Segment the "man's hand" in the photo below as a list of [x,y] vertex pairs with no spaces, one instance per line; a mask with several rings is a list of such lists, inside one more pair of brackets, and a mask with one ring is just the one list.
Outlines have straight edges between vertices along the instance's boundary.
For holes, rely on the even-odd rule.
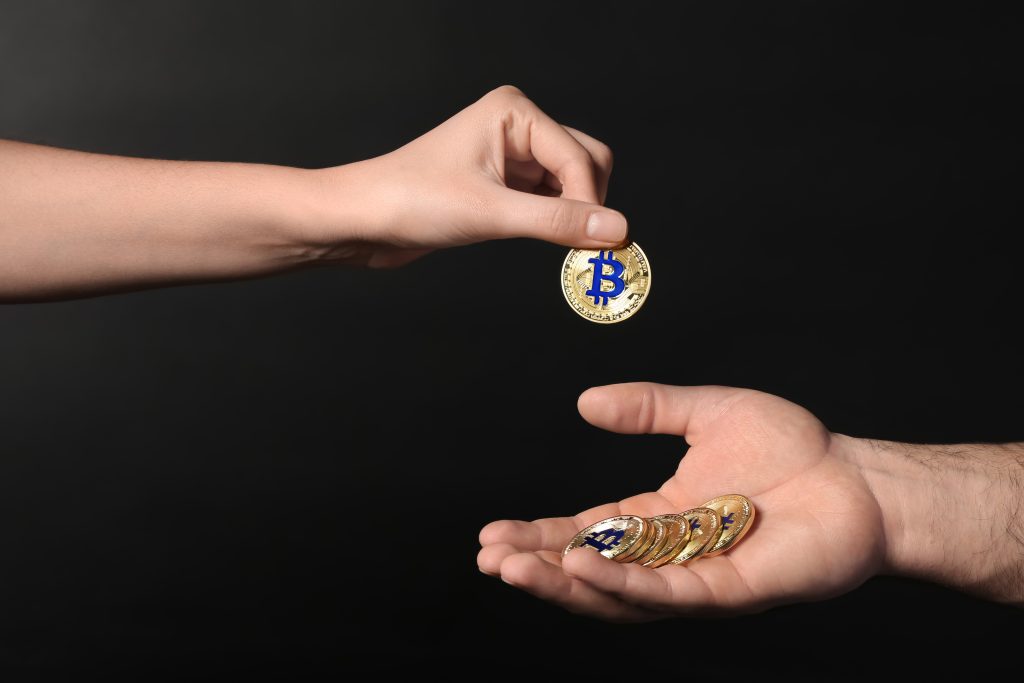
[[626,219],[617,212],[602,208],[612,166],[612,153],[606,145],[579,131],[558,125],[515,87],[503,85],[436,128],[388,155],[321,172],[328,213],[306,238],[323,249],[324,258],[363,261],[371,266],[397,266],[433,249],[508,237],[530,237],[575,247],[606,248],[621,244],[627,237]]
[[[638,383],[594,388],[581,395],[578,406],[583,417],[596,426],[623,433],[663,433],[684,436],[690,445],[675,474],[658,489],[585,511],[575,517],[493,522],[480,532],[479,568],[537,596],[576,612],[616,621],[642,621],[674,615],[702,615],[756,612],[778,604],[822,599],[848,591],[878,572],[900,573],[935,580],[1005,601],[1021,601],[1022,588],[1001,581],[1007,571],[1024,566],[1011,538],[1003,534],[997,548],[980,540],[1007,523],[1008,516],[975,496],[986,487],[991,495],[1013,489],[1001,487],[995,472],[1012,464],[995,453],[989,459],[1000,467],[967,472],[966,467],[946,470],[942,454],[926,465],[903,450],[921,446],[896,448],[830,433],[812,414],[786,400],[759,392],[721,387],[677,387]],[[666,566],[657,570],[611,561],[583,547],[563,558],[559,554],[573,534],[597,520],[619,514],[653,515],[682,511],[719,495],[734,492],[750,496],[758,510],[754,526],[733,550],[683,566]],[[977,519],[987,518],[982,530]]]

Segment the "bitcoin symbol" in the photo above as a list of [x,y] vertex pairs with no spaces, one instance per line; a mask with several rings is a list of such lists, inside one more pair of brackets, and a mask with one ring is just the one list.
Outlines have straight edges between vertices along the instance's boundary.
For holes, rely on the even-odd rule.
[[[599,257],[587,259],[589,263],[593,265],[593,279],[591,289],[586,292],[586,296],[594,298],[595,305],[607,305],[609,297],[613,298],[619,296],[624,290],[626,285],[622,277],[626,267],[614,258],[613,251],[609,250],[605,259],[605,252],[599,251]],[[612,290],[603,292],[600,285],[606,280],[612,283]],[[604,265],[610,266],[613,271],[607,275],[604,271]]]
[[692,530],[696,530],[701,528],[701,524],[700,524],[699,520],[695,519],[693,520],[692,520],[690,525],[691,529]]
[[607,551],[619,544],[624,534],[624,530],[603,530],[591,533],[584,541],[584,545],[589,545],[600,551]]
[[735,512],[732,512],[727,515],[722,517],[722,529],[727,530],[731,524],[733,524],[735,520],[734,519]]

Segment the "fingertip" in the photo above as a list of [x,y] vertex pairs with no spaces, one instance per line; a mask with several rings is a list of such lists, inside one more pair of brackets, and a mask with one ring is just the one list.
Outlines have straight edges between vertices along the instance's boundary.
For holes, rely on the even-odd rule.
[[612,209],[605,208],[593,212],[588,218],[585,229],[585,236],[589,239],[607,245],[617,246],[622,244],[626,241],[628,234],[628,223],[624,215]]
[[510,528],[513,523],[509,520],[497,520],[489,523],[482,528],[478,535],[478,541],[481,546],[486,546],[491,544],[503,542],[509,535]]
[[499,576],[502,561],[507,557],[519,551],[514,546],[504,543],[496,543],[484,547],[478,552],[477,559],[478,568],[481,572],[490,576]]
[[584,418],[589,420],[588,415],[590,415],[598,404],[603,400],[603,396],[606,386],[589,387],[579,395],[577,402],[577,407],[579,412]]
[[588,388],[579,395],[577,401],[577,409],[581,416],[585,416],[592,398],[591,395],[595,388]]
[[536,575],[539,563],[544,562],[531,553],[518,553],[507,556],[502,560],[499,568],[501,579],[508,584],[519,587],[530,584],[532,577]]
[[589,422],[598,426],[602,426],[607,423],[609,414],[615,412],[624,392],[640,383],[627,383],[598,386],[587,389],[578,398],[577,407],[582,417]]
[[[578,573],[577,569],[581,553],[585,551],[585,548],[576,548],[562,557],[562,569],[565,574],[571,577],[576,577]],[[593,553],[593,551],[586,550],[589,553]]]
[[571,577],[584,579],[596,569],[598,570],[606,566],[610,561],[613,565],[615,562],[590,549],[584,548],[576,548],[562,558],[562,568],[564,573]]
[[579,400],[580,411],[585,420],[596,426],[611,431],[622,433],[649,433],[655,427],[654,420],[656,399],[658,395],[663,395],[665,387],[647,382],[632,382],[602,386],[588,391]]

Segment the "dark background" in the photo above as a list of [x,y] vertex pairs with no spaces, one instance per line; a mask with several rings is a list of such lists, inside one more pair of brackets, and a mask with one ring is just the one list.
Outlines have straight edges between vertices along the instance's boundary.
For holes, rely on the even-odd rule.
[[524,240],[437,253],[400,271],[319,270],[236,284],[185,287],[64,303],[0,307],[0,665],[33,680],[57,672],[309,674],[342,675],[358,666],[534,675],[553,667],[602,674],[608,660],[636,674],[867,677],[986,668],[1017,661],[1021,613],[916,582],[882,577],[839,599],[727,621],[614,626],[563,613],[476,571],[476,532],[490,519],[560,515],[658,486],[683,453],[678,438],[614,436],[587,426],[575,413],[576,396],[590,385],[631,380],[752,386],[809,407],[834,430],[861,436],[928,442],[1022,440],[1019,255],[1010,234],[1020,227],[1020,21],[989,7],[960,4],[954,11],[851,3],[216,3],[174,2],[0,2],[0,137],[127,155],[329,166],[391,151],[503,83],[516,84],[553,117],[608,142],[617,156],[608,204],[625,212],[656,273],[650,302],[633,320],[609,327],[587,324],[567,307],[556,284],[565,249]]

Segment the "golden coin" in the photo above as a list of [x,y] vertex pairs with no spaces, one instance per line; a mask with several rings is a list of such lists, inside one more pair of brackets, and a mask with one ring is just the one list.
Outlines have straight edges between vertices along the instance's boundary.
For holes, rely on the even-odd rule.
[[655,527],[645,518],[646,528],[644,534],[634,545],[630,550],[614,558],[617,562],[624,563],[630,563],[635,561],[646,553],[650,549],[656,538],[657,533]]
[[648,259],[638,245],[631,243],[624,247],[608,250],[571,250],[565,259],[561,275],[561,286],[567,302],[581,316],[595,323],[613,323],[622,321],[636,313],[646,300],[651,286],[651,273]]
[[710,557],[724,552],[738,543],[752,524],[756,513],[754,506],[750,500],[744,496],[737,494],[720,496],[704,504],[703,507],[713,509],[718,513],[722,521],[722,529],[721,536],[711,548],[705,552],[705,556]]
[[568,544],[562,553],[563,557],[576,547],[589,547],[596,550],[606,557],[613,559],[634,549],[638,541],[644,538],[649,529],[649,525],[643,518],[635,516],[616,516],[595,523],[581,530]]
[[644,565],[656,554],[662,550],[669,540],[668,533],[668,527],[659,520],[655,518],[647,518],[646,520],[651,528],[654,530],[654,538],[648,548],[644,553],[634,556],[630,561]]
[[684,565],[700,557],[717,541],[721,531],[721,522],[717,512],[709,508],[700,507],[685,511],[681,515],[686,518],[690,528],[690,539],[677,556],[672,559],[671,563],[675,565]]
[[656,568],[668,563],[677,555],[688,542],[690,537],[689,524],[685,518],[677,514],[670,514],[655,517],[648,521],[655,522],[661,522],[666,529],[666,542],[661,550],[651,555],[643,566]]

